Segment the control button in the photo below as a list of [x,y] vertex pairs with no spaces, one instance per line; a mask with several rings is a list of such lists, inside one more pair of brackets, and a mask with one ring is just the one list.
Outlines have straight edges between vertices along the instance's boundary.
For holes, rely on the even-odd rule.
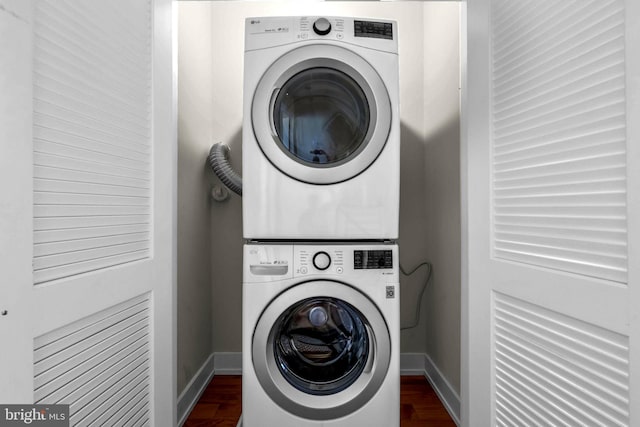
[[337,266],[336,271],[338,274],[342,274],[343,272],[343,267],[338,267]]
[[331,263],[331,259],[328,253],[321,251],[322,252],[317,252],[314,256],[312,261],[315,268],[319,270],[325,270],[329,267]]
[[339,32],[339,33],[336,34],[336,38],[339,40],[343,39],[344,35],[344,34]]
[[330,21],[325,18],[320,18],[314,22],[313,27],[314,32],[319,35],[327,35],[331,30],[331,25]]
[[301,267],[299,271],[300,271],[301,274],[306,274],[308,271],[307,267]]

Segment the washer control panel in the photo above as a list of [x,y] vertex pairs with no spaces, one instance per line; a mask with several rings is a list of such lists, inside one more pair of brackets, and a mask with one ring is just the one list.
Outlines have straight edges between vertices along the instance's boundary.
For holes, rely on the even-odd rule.
[[398,245],[381,243],[377,244],[351,244],[347,243],[339,244],[332,243],[324,244],[320,243],[308,244],[249,243],[244,246],[244,282],[269,282],[290,279],[295,277],[302,278],[323,278],[348,281],[356,278],[365,279],[372,282],[394,283],[399,280],[398,263]]
[[397,274],[397,246],[388,244],[370,245],[346,244],[331,244],[327,245],[294,245],[293,276],[299,276],[333,274],[340,276],[354,274],[372,276],[389,276]]

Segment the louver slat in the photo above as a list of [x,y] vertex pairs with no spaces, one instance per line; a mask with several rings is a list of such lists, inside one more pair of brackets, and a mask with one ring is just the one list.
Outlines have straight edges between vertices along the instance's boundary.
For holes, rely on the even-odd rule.
[[[139,170],[130,168],[120,167],[118,158],[112,159],[110,163],[104,163],[97,161],[96,156],[87,156],[83,159],[62,156],[60,152],[51,155],[36,151],[34,154],[34,164],[41,166],[45,166],[73,171],[84,172],[92,172],[98,174],[120,176],[138,180],[143,184],[148,182],[148,170]],[[40,149],[37,146],[36,150]]]
[[62,403],[70,405],[72,425],[136,425],[149,421],[150,377],[150,332],[151,314],[149,296],[145,295],[118,305],[37,338],[34,342],[34,382],[36,403],[51,404]]
[[629,345],[627,337],[502,294],[494,294],[494,326],[496,370],[496,415],[498,425],[512,426],[517,425],[590,425],[627,426],[629,422]]
[[[564,4],[548,1],[511,2],[496,0],[499,15],[493,17],[492,153],[493,219],[493,252],[496,257],[623,283],[627,281],[627,222],[625,58],[623,1],[619,0],[574,2]],[[514,417],[528,417],[506,407],[502,410]]]
[[102,2],[91,1],[74,4],[50,0],[37,2],[34,18],[34,121],[33,126],[34,148],[34,283],[37,284],[150,257],[151,189],[151,14],[149,0]]

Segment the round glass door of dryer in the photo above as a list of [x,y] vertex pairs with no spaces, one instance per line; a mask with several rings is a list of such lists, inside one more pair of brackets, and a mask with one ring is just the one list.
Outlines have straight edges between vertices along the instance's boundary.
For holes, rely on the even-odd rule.
[[294,159],[314,167],[331,167],[337,164],[349,161],[351,156],[356,156],[365,142],[370,124],[370,113],[368,101],[364,92],[355,80],[345,73],[331,68],[320,67],[304,70],[290,78],[279,91],[274,103],[273,117],[276,134],[283,150]]
[[284,410],[306,419],[325,420],[338,418],[354,412],[367,403],[380,387],[388,371],[391,357],[391,343],[389,330],[382,314],[371,300],[359,290],[345,283],[321,280],[315,280],[296,285],[279,294],[265,309],[257,322],[252,339],[252,357],[254,371],[261,385],[269,397]]
[[352,51],[338,46],[321,44],[305,46],[292,50],[280,57],[268,68],[259,81],[254,94],[251,109],[253,131],[259,147],[270,162],[283,173],[297,180],[313,184],[330,184],[349,180],[366,170],[378,157],[384,148],[391,130],[391,104],[387,89],[380,76],[370,63]]

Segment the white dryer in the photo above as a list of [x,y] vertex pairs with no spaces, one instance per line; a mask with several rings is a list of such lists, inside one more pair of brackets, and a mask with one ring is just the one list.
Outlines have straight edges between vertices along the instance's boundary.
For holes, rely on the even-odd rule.
[[391,21],[330,17],[270,17],[247,19],[245,25],[243,149],[243,234],[246,239],[332,239],[337,240],[394,239],[398,237],[399,191],[399,141],[397,25]]
[[371,426],[397,427],[399,423],[400,390],[399,347],[399,297],[398,250],[396,245],[337,244],[329,246],[278,244],[246,244],[244,249],[243,296],[243,410],[242,427],[261,427],[268,426],[291,427],[325,426],[338,427]]

